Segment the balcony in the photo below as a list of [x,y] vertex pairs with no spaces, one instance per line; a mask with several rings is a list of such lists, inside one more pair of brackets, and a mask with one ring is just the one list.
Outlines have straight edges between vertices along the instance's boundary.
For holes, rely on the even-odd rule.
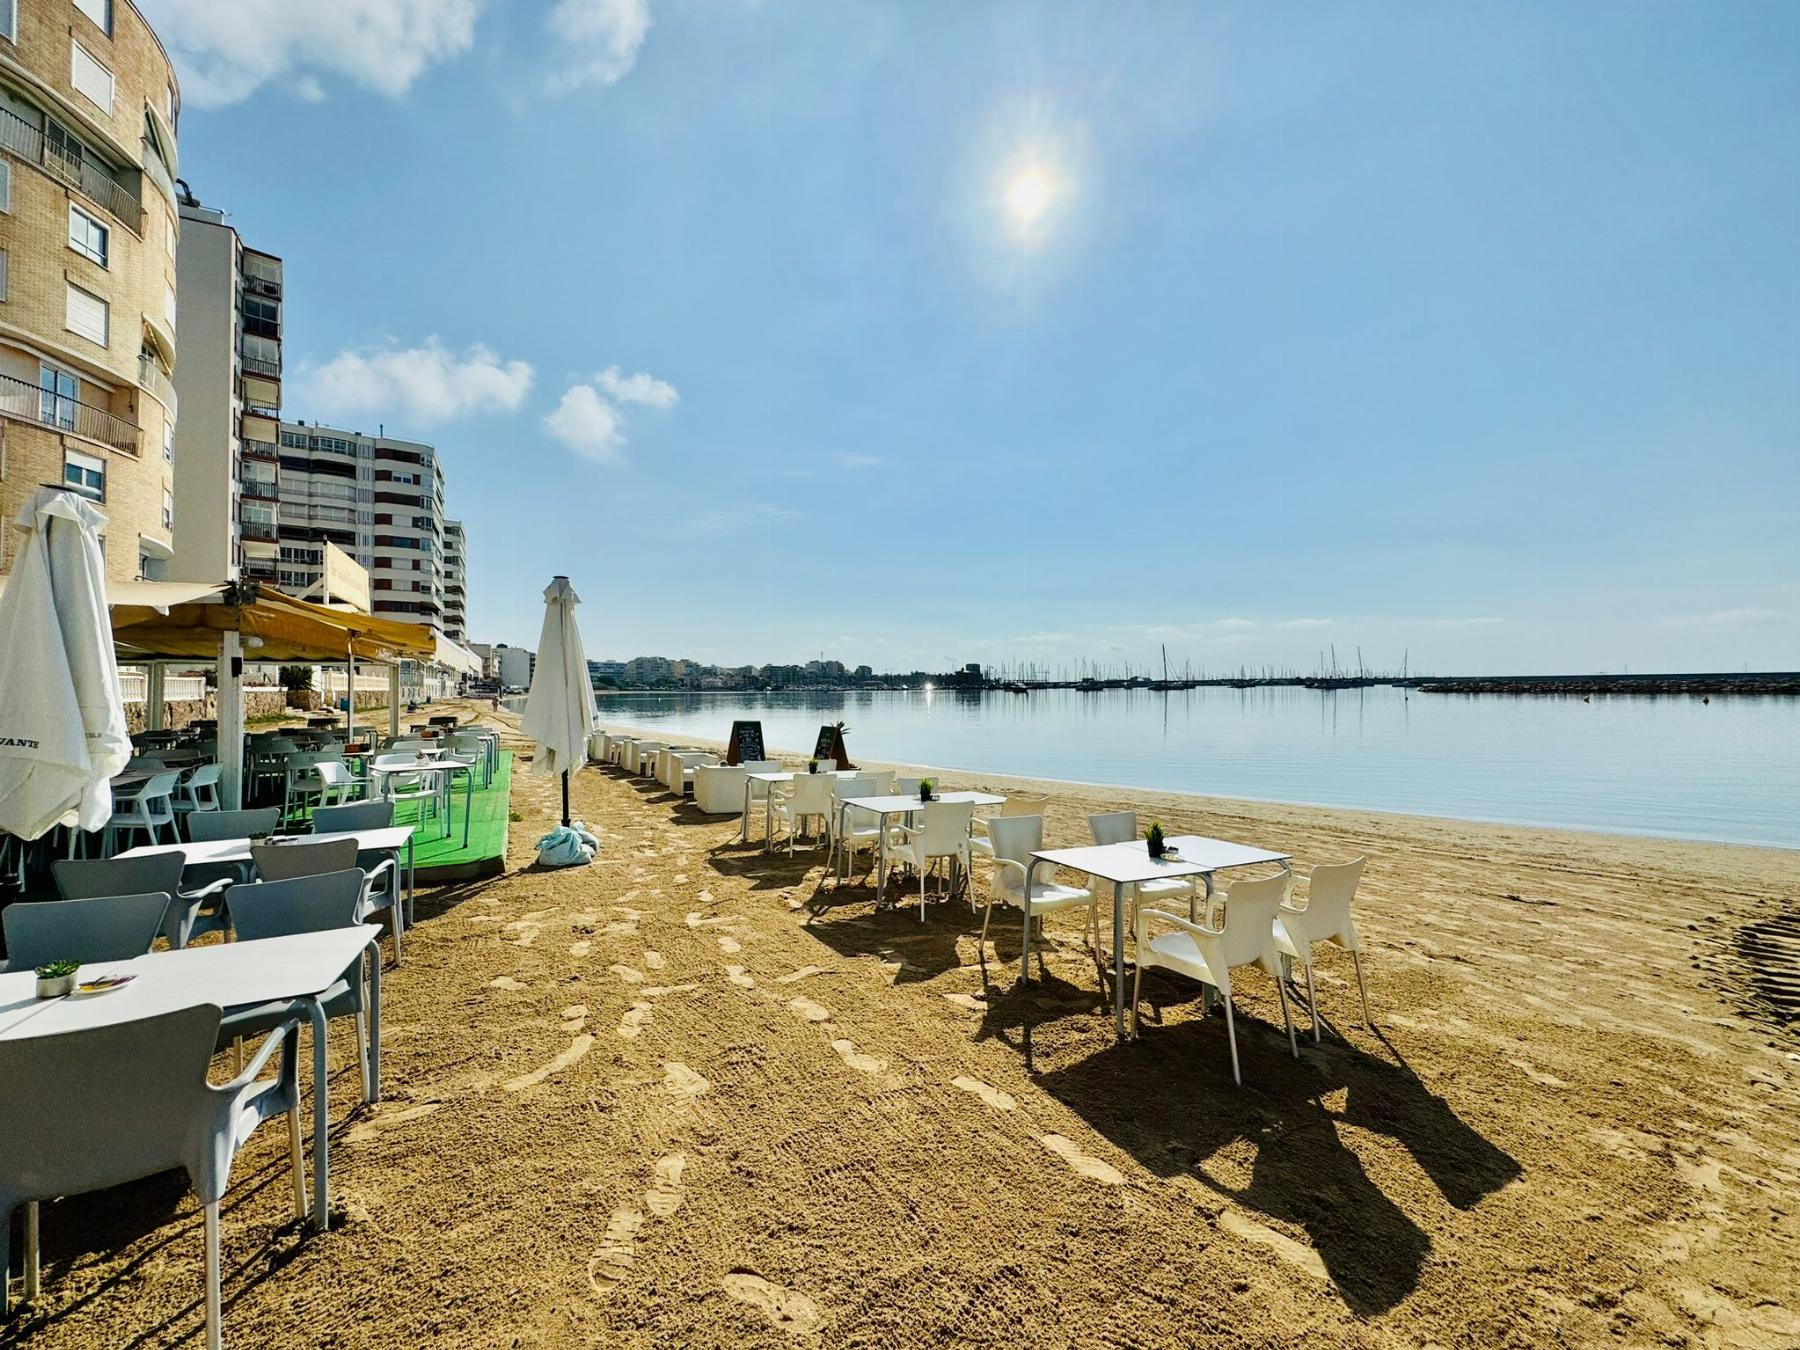
[[164,405],[172,417],[178,417],[177,395],[170,376],[164,372],[148,352],[140,353],[138,384]]
[[246,352],[241,355],[242,368],[246,374],[279,380],[281,374],[281,364],[279,360],[273,360],[252,356]]
[[279,501],[278,479],[270,477],[247,476],[240,480],[242,495],[247,498],[268,501]]
[[101,444],[134,457],[140,455],[141,431],[135,423],[72,398],[58,396],[35,385],[10,376],[0,375],[0,415],[45,426]]
[[241,533],[244,539],[257,541],[274,542],[278,541],[278,532],[276,524],[272,521],[264,521],[247,519],[240,522]]
[[279,457],[279,449],[275,442],[246,437],[241,440],[241,449],[243,454],[248,457],[277,461]]
[[129,191],[106,173],[75,146],[54,144],[40,129],[10,111],[0,109],[0,147],[36,166],[52,177],[75,189],[141,236],[144,208]]
[[282,285],[279,279],[258,275],[247,270],[243,282],[245,290],[252,294],[274,299],[280,299],[282,294]]

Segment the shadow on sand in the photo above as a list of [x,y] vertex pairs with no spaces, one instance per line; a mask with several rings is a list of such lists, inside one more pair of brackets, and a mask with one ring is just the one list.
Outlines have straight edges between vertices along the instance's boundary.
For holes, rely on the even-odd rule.
[[[1518,1163],[1465,1122],[1397,1057],[1389,1062],[1335,1041],[1306,1046],[1299,1062],[1290,1057],[1283,1031],[1239,1014],[1238,1027],[1245,1087],[1232,1083],[1222,1016],[1191,1020],[1165,1028],[1149,1027],[1138,1041],[1116,1043],[1071,1065],[1041,1074],[1040,1084],[1120,1148],[1160,1177],[1188,1173],[1234,1204],[1302,1228],[1349,1306],[1364,1316],[1385,1312],[1413,1292],[1431,1245],[1429,1237],[1374,1183],[1339,1132],[1345,1127],[1383,1134],[1405,1148],[1451,1205],[1466,1210],[1522,1174]],[[1214,1167],[1215,1156],[1237,1144],[1253,1150],[1244,1181],[1241,1149],[1233,1149],[1230,1163]],[[1342,1093],[1342,1106],[1328,1108],[1324,1099]]]

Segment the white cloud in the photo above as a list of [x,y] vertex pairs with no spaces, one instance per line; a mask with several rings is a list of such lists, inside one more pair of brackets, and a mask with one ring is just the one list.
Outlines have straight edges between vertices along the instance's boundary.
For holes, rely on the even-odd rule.
[[551,93],[566,94],[587,84],[610,86],[632,70],[651,23],[648,0],[557,0],[546,18],[546,27],[557,45],[561,60],[548,81]]
[[588,384],[578,384],[567,389],[555,410],[544,418],[545,428],[557,439],[577,453],[600,462],[614,462],[620,457],[625,446],[624,421],[617,409]]
[[1739,608],[1693,614],[1661,616],[1657,621],[1660,626],[1682,628],[1731,628],[1767,625],[1779,622],[1782,617],[1777,611],[1766,609]]
[[346,349],[321,366],[302,373],[306,404],[329,418],[376,414],[399,422],[430,426],[476,414],[516,411],[534,383],[532,366],[523,361],[504,361],[492,349],[476,344],[457,355],[434,337],[413,348]]
[[663,411],[673,408],[680,398],[678,392],[672,384],[642,372],[626,376],[621,373],[620,367],[614,365],[600,372],[595,379],[598,385],[618,403],[637,404]]
[[577,383],[566,390],[557,408],[544,419],[545,428],[567,447],[588,458],[605,463],[619,461],[626,444],[627,419],[618,404],[641,406],[664,412],[675,407],[680,395],[672,384],[642,372],[626,376],[616,364],[599,372],[590,383]]
[[305,99],[324,92],[318,76],[334,76],[390,97],[400,96],[428,67],[461,55],[473,46],[475,22],[486,0],[214,0],[142,0],[142,8],[178,67],[183,98],[192,107],[213,107],[239,102],[270,82],[287,82]]

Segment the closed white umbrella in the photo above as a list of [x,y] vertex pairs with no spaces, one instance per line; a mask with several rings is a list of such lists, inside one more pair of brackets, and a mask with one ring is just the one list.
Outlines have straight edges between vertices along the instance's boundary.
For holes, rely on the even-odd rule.
[[562,824],[570,825],[568,777],[586,765],[589,737],[598,722],[598,712],[574,610],[580,601],[566,576],[557,576],[545,591],[546,610],[533,677],[522,722],[522,732],[538,744],[534,763],[539,773],[562,773]]
[[74,493],[41,488],[13,523],[22,532],[11,577],[0,599],[0,830],[25,839],[36,839],[60,822],[98,831],[112,815],[111,780],[132,756],[114,654],[100,536],[108,517]]

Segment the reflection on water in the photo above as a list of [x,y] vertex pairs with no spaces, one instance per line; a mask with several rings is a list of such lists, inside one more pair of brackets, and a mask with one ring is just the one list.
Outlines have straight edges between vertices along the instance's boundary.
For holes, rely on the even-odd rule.
[[609,724],[652,726],[659,734],[723,740],[734,718],[760,718],[768,746],[805,754],[823,722],[845,720],[852,755],[941,767],[1238,797],[1800,847],[1800,698],[1566,698],[1432,695],[1386,688],[1329,692],[1292,688],[1204,689],[1171,693],[1148,691],[1002,693],[809,691],[773,694],[622,694],[601,696],[601,713]]

